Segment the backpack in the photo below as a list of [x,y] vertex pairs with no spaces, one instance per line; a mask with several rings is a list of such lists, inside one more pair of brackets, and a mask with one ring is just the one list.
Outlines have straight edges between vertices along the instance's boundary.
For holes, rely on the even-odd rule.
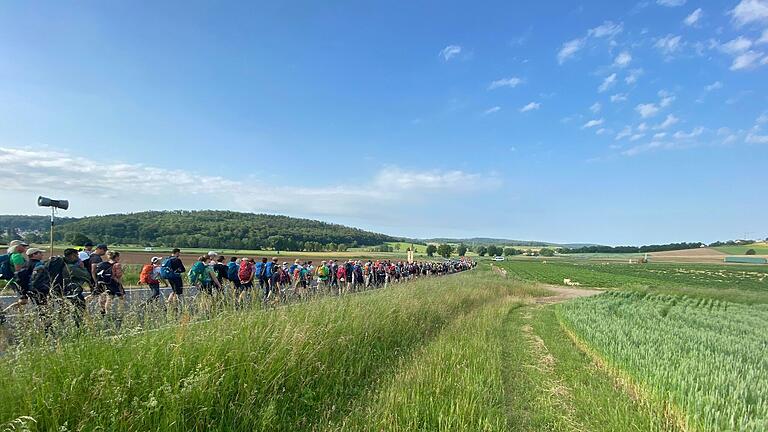
[[165,258],[162,263],[159,275],[163,279],[173,279],[179,276],[173,271],[171,266],[172,260],[176,257],[172,257]]
[[96,270],[97,281],[107,285],[111,285],[113,281],[112,276],[113,276],[112,271],[112,263],[107,261],[103,261],[97,265]]
[[253,275],[253,266],[251,266],[250,262],[244,260],[241,262],[238,273],[238,277],[241,282],[245,283],[250,281]]
[[148,284],[158,283],[153,279],[152,274],[155,267],[151,264],[145,264],[142,268],[139,279],[139,283],[150,285]]
[[319,277],[323,278],[327,277],[328,273],[328,267],[324,266],[322,266],[318,268],[318,272],[317,272]]
[[265,276],[266,272],[266,263],[261,262],[257,262],[255,266],[255,273],[256,273],[261,277]]
[[4,254],[0,256],[0,279],[7,280],[11,280],[14,276],[14,270],[11,265],[10,260],[10,254]]
[[236,262],[230,262],[227,267],[227,279],[234,282],[238,280],[238,276],[239,268]]
[[268,262],[263,266],[265,267],[264,272],[264,276],[268,277],[266,278],[271,278],[271,277],[273,273],[273,264],[272,262]]
[[202,283],[205,282],[205,276],[207,272],[207,268],[203,262],[197,261],[192,267],[189,271],[188,275],[191,284],[197,283],[198,281]]
[[45,262],[42,267],[37,268],[32,274],[30,279],[29,288],[34,291],[45,294],[49,293],[52,286],[58,287],[59,293],[64,283],[64,270],[66,263],[62,257],[53,257]]

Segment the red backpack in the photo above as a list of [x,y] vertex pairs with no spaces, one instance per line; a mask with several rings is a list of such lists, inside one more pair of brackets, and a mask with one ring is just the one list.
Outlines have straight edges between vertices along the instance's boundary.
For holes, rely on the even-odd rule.
[[238,273],[238,277],[243,284],[250,281],[253,275],[253,267],[249,261],[243,260],[240,265]]

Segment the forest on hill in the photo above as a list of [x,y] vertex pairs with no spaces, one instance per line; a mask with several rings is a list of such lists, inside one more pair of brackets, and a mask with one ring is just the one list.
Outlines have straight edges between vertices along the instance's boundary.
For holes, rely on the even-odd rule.
[[[56,240],[77,244],[87,241],[148,246],[206,247],[213,248],[250,249],[274,248],[280,250],[328,250],[330,245],[335,250],[340,245],[347,247],[380,245],[385,242],[399,240],[394,237],[350,227],[313,220],[274,215],[205,210],[201,211],[156,211],[77,218],[57,218]],[[21,238],[33,242],[44,242],[48,239],[50,219],[44,216],[0,216],[0,230],[4,241],[14,238]]]

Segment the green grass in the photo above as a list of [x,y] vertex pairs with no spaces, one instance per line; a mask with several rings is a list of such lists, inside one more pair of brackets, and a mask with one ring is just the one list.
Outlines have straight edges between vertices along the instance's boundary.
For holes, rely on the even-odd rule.
[[657,403],[667,405],[669,411],[678,413],[692,430],[719,431],[764,431],[768,426],[768,363],[765,358],[768,329],[768,307],[761,305],[752,306],[702,299],[615,292],[562,304],[558,310],[564,324],[591,347],[611,366],[629,375],[635,383]]
[[714,249],[729,255],[743,255],[750,249],[754,249],[757,255],[768,255],[768,243],[758,243],[754,244],[735,246],[727,246],[715,247]]
[[82,336],[74,341],[38,347],[29,346],[0,360],[0,424],[28,416],[37,430],[304,430],[342,422],[359,403],[359,399],[398,372],[401,361],[435,340],[459,318],[507,296],[542,294],[541,290],[503,279],[484,269],[443,278],[423,279],[401,287],[341,298],[330,298],[271,311],[226,312],[212,320],[181,325],[149,332],[124,329],[121,337]]
[[733,266],[702,264],[679,264],[663,263],[633,264],[615,263],[573,262],[557,260],[536,260],[512,259],[498,264],[509,271],[510,276],[520,279],[551,284],[563,285],[566,278],[586,287],[608,288],[670,294],[681,294],[744,303],[768,303],[768,266]]
[[578,349],[559,324],[552,307],[533,306],[510,311],[504,322],[507,335],[505,346],[505,382],[510,415],[508,431],[632,431],[675,430],[674,425],[665,416],[663,412],[645,401],[634,398],[613,378],[602,370],[584,353]]

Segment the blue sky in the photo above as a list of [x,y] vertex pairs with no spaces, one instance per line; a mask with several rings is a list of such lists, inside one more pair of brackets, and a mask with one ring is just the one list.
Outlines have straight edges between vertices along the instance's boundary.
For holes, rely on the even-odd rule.
[[637,2],[377,2],[157,2],[149,7],[127,2],[3,2],[0,6],[0,175],[6,180],[0,213],[46,214],[34,205],[38,193],[72,200],[71,216],[155,209],[228,209],[311,217],[403,236],[488,236],[568,242],[639,244],[768,236],[764,217],[768,209],[768,0],[693,1],[660,0]]

